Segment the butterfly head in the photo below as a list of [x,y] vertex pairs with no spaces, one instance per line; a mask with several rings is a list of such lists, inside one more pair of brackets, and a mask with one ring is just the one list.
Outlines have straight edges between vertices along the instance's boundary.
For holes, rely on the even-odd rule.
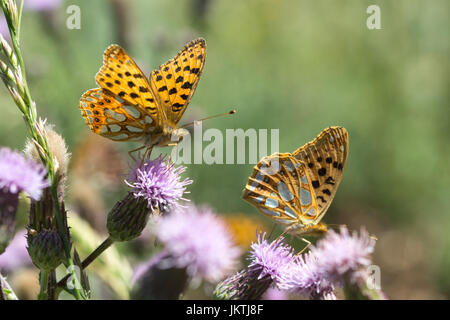
[[297,236],[310,236],[319,237],[327,233],[328,229],[327,225],[324,223],[320,222],[316,224],[304,225],[299,225],[302,227],[299,227],[291,226],[288,231],[291,234]]
[[180,142],[183,138],[185,136],[189,134],[189,131],[183,128],[176,127],[176,125],[172,125],[167,121],[158,131],[154,130],[151,134],[147,135],[147,138],[145,142],[146,145],[151,146],[165,147],[170,145],[174,145]]

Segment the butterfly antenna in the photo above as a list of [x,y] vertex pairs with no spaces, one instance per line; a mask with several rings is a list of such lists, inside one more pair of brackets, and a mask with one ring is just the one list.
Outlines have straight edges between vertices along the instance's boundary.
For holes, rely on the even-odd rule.
[[211,116],[191,122],[180,127],[183,128],[189,126],[194,125],[199,122],[216,118],[228,115],[235,114],[236,112],[236,110],[232,110],[225,113],[220,114]]

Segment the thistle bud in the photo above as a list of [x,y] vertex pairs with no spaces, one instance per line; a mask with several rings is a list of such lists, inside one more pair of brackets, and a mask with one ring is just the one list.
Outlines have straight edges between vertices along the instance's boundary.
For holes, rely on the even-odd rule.
[[152,210],[148,208],[147,200],[141,197],[136,197],[130,192],[123,200],[119,201],[109,213],[107,219],[107,228],[111,238],[115,241],[128,241],[136,238],[140,235],[147,224],[150,214]]
[[65,256],[63,242],[58,232],[51,230],[43,230],[37,233],[33,230],[29,230],[27,237],[28,248],[28,252],[33,262],[39,269],[44,270],[48,270],[55,269],[63,260]]

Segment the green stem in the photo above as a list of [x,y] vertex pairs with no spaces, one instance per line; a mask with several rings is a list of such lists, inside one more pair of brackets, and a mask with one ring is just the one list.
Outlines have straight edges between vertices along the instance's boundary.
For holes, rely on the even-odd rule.
[[57,187],[57,180],[56,183],[52,183],[51,190],[53,203],[55,210],[55,216],[59,233],[63,241],[64,248],[66,257],[66,267],[70,270],[70,274],[67,276],[71,276],[73,287],[73,294],[77,300],[81,300],[82,297],[77,285],[77,281],[76,272],[71,254],[71,245],[69,237],[68,239],[67,229],[64,223],[63,219],[63,215],[58,198]]
[[40,291],[38,296],[38,300],[47,300],[48,298],[47,294],[48,284],[49,271],[41,269],[40,274]]
[[99,256],[114,243],[114,240],[109,237],[105,240],[105,241],[96,248],[82,263],[82,269],[84,269],[87,267]]
[[[73,261],[71,255],[71,250],[70,235],[68,235],[66,225],[57,195],[58,179],[55,170],[54,160],[49,147],[48,142],[45,136],[37,130],[37,111],[34,105],[27,82],[24,61],[21,53],[19,41],[19,35],[23,1],[22,1],[18,17],[19,22],[16,31],[12,23],[11,17],[5,14],[9,29],[14,53],[17,59],[17,64],[14,63],[12,57],[8,57],[20,78],[21,83],[20,88],[22,88],[20,94],[26,108],[20,108],[24,115],[25,121],[28,126],[29,132],[34,141],[39,145],[38,150],[39,155],[48,172],[48,177],[51,182],[51,190],[58,230],[63,240],[66,258],[65,264],[71,271],[72,278],[75,284],[77,280]],[[82,299],[81,294],[77,286],[74,286],[73,293],[76,299]],[[49,275],[42,271],[46,279]]]
[[[109,237],[103,241],[87,258],[83,260],[81,267],[83,270],[86,268],[97,258],[107,249],[114,243],[114,240]],[[58,282],[56,286],[58,289],[57,294],[59,294],[63,288],[67,287],[66,286],[67,281],[71,275],[69,274],[68,274]]]

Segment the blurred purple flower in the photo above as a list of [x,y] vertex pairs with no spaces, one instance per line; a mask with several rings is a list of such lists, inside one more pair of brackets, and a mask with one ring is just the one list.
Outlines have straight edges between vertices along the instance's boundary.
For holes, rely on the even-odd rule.
[[281,290],[275,287],[271,287],[263,294],[262,299],[265,300],[287,300],[290,298],[285,290]]
[[145,161],[141,164],[141,159],[138,160],[134,168],[132,169],[126,182],[132,189],[133,195],[137,198],[142,197],[148,201],[148,207],[152,209],[159,207],[161,211],[168,211],[176,204],[179,199],[184,200],[183,195],[186,191],[186,186],[191,184],[192,180],[187,179],[181,180],[180,175],[187,169],[182,166],[176,167],[171,163],[167,164],[161,155],[157,159]]
[[49,11],[53,10],[57,8],[61,5],[62,1],[63,0],[26,0],[24,4],[24,8],[34,11]]
[[184,208],[178,207],[168,215],[162,217],[157,225],[153,228],[153,232],[161,242],[165,245],[165,249],[173,259],[172,266],[178,268],[186,268],[187,274],[193,278],[202,278],[211,282],[219,280],[232,271],[235,266],[240,255],[240,249],[234,245],[232,237],[225,224],[211,209],[205,206],[197,207],[190,205]]
[[304,256],[298,256],[296,262],[290,265],[285,269],[282,277],[278,284],[279,288],[293,292],[298,294],[307,296],[312,299],[316,300],[335,299],[333,284],[328,281],[318,267],[317,258],[312,250],[309,252],[302,255]]
[[342,227],[339,234],[332,230],[328,232],[324,238],[318,242],[316,246],[312,246],[309,252],[300,256],[296,262],[285,272],[278,286],[283,289],[306,295],[313,299],[336,299],[334,292],[334,286],[342,286],[350,280],[351,284],[355,278],[360,275],[365,275],[364,270],[371,262],[370,256],[374,249],[375,241],[365,230],[361,230],[360,234],[354,231],[351,236],[347,228]]
[[222,299],[250,300],[261,299],[264,293],[273,285],[277,285],[279,281],[283,279],[284,272],[290,269],[291,265],[295,262],[295,258],[293,249],[283,242],[281,238],[269,243],[265,238],[265,234],[259,234],[256,242],[251,244],[251,250],[249,259],[250,263],[248,267],[229,277],[217,286],[215,293],[216,297]]
[[46,174],[46,169],[42,164],[34,162],[33,160],[25,158],[24,156],[7,148],[0,148],[0,189],[15,194],[24,191],[34,200],[39,200],[42,194],[44,188],[49,186],[49,181],[45,178]]
[[27,244],[26,235],[26,230],[19,230],[16,234],[10,244],[7,248],[4,253],[0,255],[0,270],[6,272],[10,272],[22,266],[26,266],[32,263],[26,248]]
[[371,255],[374,251],[375,239],[371,237],[366,230],[361,229],[359,235],[355,230],[351,235],[346,227],[341,227],[339,234],[332,230],[313,248],[311,250],[317,258],[317,268],[330,282],[339,283],[348,275],[353,276],[358,272],[371,264]]

